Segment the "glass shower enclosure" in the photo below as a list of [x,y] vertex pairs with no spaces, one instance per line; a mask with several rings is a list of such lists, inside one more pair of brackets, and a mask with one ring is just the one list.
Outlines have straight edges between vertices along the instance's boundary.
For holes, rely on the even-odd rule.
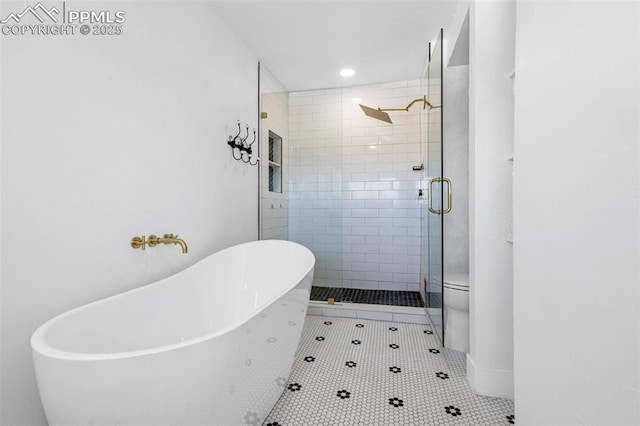
[[[442,339],[442,214],[443,202],[441,109],[442,77],[442,37],[440,33],[424,78],[408,81],[392,82],[353,87],[286,92],[264,68],[260,74],[260,239],[288,239],[308,247],[317,258],[311,299],[316,301],[400,306],[417,309],[416,317],[421,316],[423,299],[437,335]],[[386,109],[393,113],[388,121],[363,113],[363,104],[377,110]]]
[[[312,300],[323,300],[330,303],[343,301],[343,227],[342,190],[342,115],[339,107],[342,101],[340,89],[324,90],[322,94],[285,91],[266,68],[260,67],[260,166],[259,227],[260,239],[282,239],[299,243],[310,249],[316,258],[312,296]],[[323,114],[325,118],[320,129],[308,120],[313,115]]]
[[422,291],[425,302],[426,311],[436,334],[440,341],[444,342],[443,315],[443,274],[444,270],[443,247],[443,216],[451,209],[450,182],[444,177],[443,166],[443,136],[442,131],[443,123],[442,110],[443,64],[442,31],[441,29],[434,45],[430,46],[430,60],[422,82],[423,87],[431,106],[425,110],[422,119],[422,155],[425,166],[423,178],[423,193],[421,205],[422,251],[421,275],[423,279]]

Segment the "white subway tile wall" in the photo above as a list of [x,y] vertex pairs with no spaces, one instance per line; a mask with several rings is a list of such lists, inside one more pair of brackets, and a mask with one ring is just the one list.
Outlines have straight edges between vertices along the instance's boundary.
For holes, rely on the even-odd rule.
[[287,183],[289,178],[288,172],[289,156],[289,122],[289,98],[287,92],[265,94],[261,95],[261,112],[267,112],[267,118],[261,120],[261,159],[260,163],[261,171],[261,239],[279,239],[288,240],[289,185],[283,184],[281,193],[269,191],[269,164],[268,160],[269,146],[269,130],[282,138],[282,182]]
[[393,124],[382,122],[364,115],[358,103],[375,108],[403,107],[416,98],[421,97],[421,80],[414,80],[347,88],[289,93],[289,238],[307,246],[317,255],[314,285],[372,289],[418,291],[420,287],[420,206],[417,192],[421,185],[422,173],[411,168],[421,164],[421,104],[416,105],[408,112],[391,112]]
[[289,218],[289,239],[302,244],[311,249],[316,257],[316,264],[314,276],[314,285],[329,286],[342,286],[342,249],[343,245],[342,226],[342,148],[341,97],[339,89],[302,92],[293,92],[289,94],[289,187],[290,191]]

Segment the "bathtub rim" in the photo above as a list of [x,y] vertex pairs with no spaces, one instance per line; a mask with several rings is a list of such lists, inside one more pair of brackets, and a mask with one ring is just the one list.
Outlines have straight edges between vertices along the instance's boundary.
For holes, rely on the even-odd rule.
[[[199,260],[195,263],[177,272],[159,280],[76,307],[55,316],[38,327],[32,335],[30,340],[33,356],[37,355],[47,358],[52,358],[73,361],[94,361],[127,359],[171,351],[198,344],[224,334],[244,324],[268,307],[287,293],[295,289],[315,268],[315,257],[309,249],[301,244],[285,240],[256,240],[234,245],[210,254]],[[72,352],[61,350],[53,347],[46,342],[44,338],[47,331],[59,321],[78,312],[88,309],[94,306],[131,293],[142,291],[149,287],[163,282],[197,265],[218,254],[231,249],[263,242],[275,242],[273,241],[283,242],[300,247],[311,256],[312,261],[309,267],[294,281],[295,285],[277,293],[272,302],[255,311],[254,315],[241,321],[231,324],[212,333],[204,334],[200,336],[172,344],[137,350],[124,352],[94,353]]]

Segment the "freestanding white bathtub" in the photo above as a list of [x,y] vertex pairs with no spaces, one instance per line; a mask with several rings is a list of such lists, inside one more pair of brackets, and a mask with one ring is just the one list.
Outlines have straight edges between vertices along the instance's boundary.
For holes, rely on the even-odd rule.
[[31,341],[38,387],[48,422],[52,425],[212,424],[216,425],[261,424],[283,391],[289,376],[306,315],[315,260],[313,254],[302,246],[291,242],[270,240],[246,243],[223,250],[164,280],[71,310],[45,323],[33,335]]

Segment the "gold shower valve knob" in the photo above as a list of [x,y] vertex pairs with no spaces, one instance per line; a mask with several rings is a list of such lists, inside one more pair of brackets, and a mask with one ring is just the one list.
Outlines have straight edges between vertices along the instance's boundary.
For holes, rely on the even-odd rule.
[[146,242],[144,236],[140,237],[136,237],[131,238],[131,247],[135,249],[142,248],[144,251]]

